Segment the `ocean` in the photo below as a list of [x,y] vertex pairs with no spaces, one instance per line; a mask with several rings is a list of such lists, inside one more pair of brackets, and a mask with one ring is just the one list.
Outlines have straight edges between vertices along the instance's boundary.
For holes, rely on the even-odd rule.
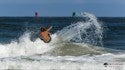
[[[32,70],[125,70],[125,18],[121,17],[97,17],[94,15],[89,13],[85,13],[79,17],[0,17],[0,69],[10,69],[15,70],[13,69]],[[52,40],[50,43],[44,43],[40,38],[39,40],[39,35],[40,27],[42,26],[48,28],[51,26],[53,27],[51,31],[50,30],[51,34]]]

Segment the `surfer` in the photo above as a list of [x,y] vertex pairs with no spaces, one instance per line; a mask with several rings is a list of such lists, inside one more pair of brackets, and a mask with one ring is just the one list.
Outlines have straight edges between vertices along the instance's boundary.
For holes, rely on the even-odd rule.
[[41,27],[41,30],[39,35],[41,40],[42,40],[46,43],[49,43],[51,40],[50,32],[49,32],[52,28],[52,26],[47,29],[45,27]]

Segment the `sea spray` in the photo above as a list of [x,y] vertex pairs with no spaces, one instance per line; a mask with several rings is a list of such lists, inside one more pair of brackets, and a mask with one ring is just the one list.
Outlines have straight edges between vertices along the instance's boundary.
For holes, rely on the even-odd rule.
[[[48,51],[52,48],[51,43],[49,44],[45,43],[39,39],[39,38],[34,41],[34,42],[30,40],[30,35],[31,37],[30,33],[31,34],[30,32],[27,33],[26,31],[19,39],[19,41],[13,41],[9,44],[0,44],[0,52],[1,50],[0,54],[0,58],[7,57],[23,56],[28,56],[36,54],[43,54],[43,53]],[[51,36],[54,37],[54,35]]]
[[[31,38],[31,33],[29,32],[25,32],[19,39],[19,41],[12,41],[11,43],[7,44],[0,44],[0,69],[4,69],[11,70],[15,69],[28,70],[124,70],[125,68],[125,62],[125,54],[123,53],[116,54],[112,53],[107,53],[106,51],[105,55],[101,49],[103,48],[101,47],[94,46],[99,44],[101,44],[102,34],[102,28],[100,24],[101,23],[94,23],[97,22],[97,21],[94,16],[90,16],[93,14],[88,14],[88,12],[86,16],[85,14],[84,17],[86,20],[87,21],[80,21],[75,24],[71,24],[70,26],[64,28],[56,33],[52,34],[52,41],[49,43],[45,43],[38,38],[34,41],[31,41],[30,36]],[[103,64],[106,63],[110,65],[106,66]]]
[[85,44],[86,43],[87,44],[94,45],[98,46],[96,45],[102,46],[102,35],[103,29],[101,25],[97,20],[97,19],[93,14],[85,13],[81,16],[85,19],[84,21],[80,21],[76,23],[71,25],[64,28],[60,31],[57,32],[58,37],[63,41],[66,41],[71,42],[72,41],[81,43]]
[[76,56],[88,54],[92,55],[95,54],[101,54],[106,52],[104,48],[101,46],[103,46],[102,43],[102,35],[103,29],[101,25],[97,20],[97,18],[93,15],[88,13],[84,13],[82,17],[86,20],[82,21],[80,21],[76,23],[75,23],[63,28],[63,29],[55,33],[57,36],[58,42],[54,42],[56,43],[55,47],[56,45],[55,49],[53,49],[50,53],[51,55],[55,55],[62,56],[69,55]]
[[102,54],[104,52],[102,48],[98,47],[95,47],[99,45],[100,46],[102,38],[102,29],[101,24],[97,22],[97,20],[95,16],[91,14],[85,13],[83,16],[84,19],[87,19],[84,21],[80,21],[76,23],[75,23],[63,28],[63,29],[51,35],[52,37],[52,41],[49,43],[45,43],[41,40],[38,37],[35,41],[31,41],[31,32],[25,32],[19,39],[19,41],[13,41],[9,44],[0,44],[0,51],[1,57],[5,57],[20,56],[28,56],[38,54],[50,55],[63,56],[68,55],[75,56],[73,55],[78,56],[88,54]]

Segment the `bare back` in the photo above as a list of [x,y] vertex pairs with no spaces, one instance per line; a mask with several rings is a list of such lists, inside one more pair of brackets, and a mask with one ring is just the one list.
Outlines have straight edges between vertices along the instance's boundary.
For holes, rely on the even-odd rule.
[[52,27],[49,27],[51,28],[44,30],[46,31],[41,31],[40,34],[40,39],[44,41],[45,43],[49,43],[51,41],[51,37],[49,31],[50,31]]

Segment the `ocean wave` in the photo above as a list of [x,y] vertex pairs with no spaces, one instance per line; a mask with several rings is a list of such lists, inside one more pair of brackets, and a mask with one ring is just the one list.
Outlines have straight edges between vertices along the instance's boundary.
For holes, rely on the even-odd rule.
[[52,41],[49,43],[45,43],[38,38],[34,41],[32,41],[30,40],[31,34],[31,32],[25,32],[19,39],[19,41],[12,41],[11,43],[7,44],[0,44],[0,56],[3,57],[19,56],[24,55],[24,56],[36,54],[40,54],[57,55],[73,55],[77,56],[87,54],[99,54],[103,53],[102,49],[98,49],[100,48],[95,46],[99,46],[102,47],[102,41],[101,43],[102,37],[102,29],[101,25],[97,20],[97,18],[93,15],[88,13],[84,13],[83,17],[87,20],[85,21],[80,21],[74,24],[72,24],[53,34],[52,35]]
[[[83,16],[85,17],[86,21],[80,21],[63,28],[63,29],[51,35],[52,39],[53,40],[49,43],[45,43],[41,40],[38,37],[36,40],[32,41],[31,38],[32,33],[30,32],[25,32],[19,39],[19,41],[17,41],[13,40],[11,43],[7,44],[0,44],[0,69],[22,69],[27,70],[25,69],[34,70],[39,70],[43,69],[48,70],[68,70],[66,69],[73,70],[124,70],[125,68],[124,66],[125,64],[120,62],[123,62],[125,62],[125,56],[124,52],[119,52],[116,50],[110,49],[103,47],[102,40],[102,35],[103,29],[101,25],[97,20],[97,19],[94,15],[86,13]],[[106,64],[110,64],[109,66],[105,66],[105,62]],[[115,65],[117,64],[117,65],[120,63],[119,67]],[[115,62],[119,62],[117,63],[113,63]]]

